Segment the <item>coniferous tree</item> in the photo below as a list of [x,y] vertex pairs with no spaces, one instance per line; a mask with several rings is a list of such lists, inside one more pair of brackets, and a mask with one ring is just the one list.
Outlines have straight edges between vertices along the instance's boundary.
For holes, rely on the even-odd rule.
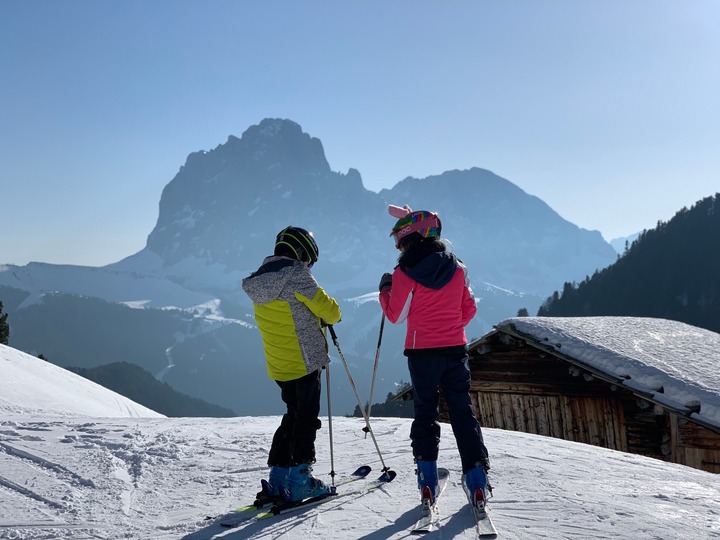
[[7,322],[7,313],[3,313],[3,305],[1,300],[0,303],[0,344],[8,345],[9,339],[10,330],[9,326]]

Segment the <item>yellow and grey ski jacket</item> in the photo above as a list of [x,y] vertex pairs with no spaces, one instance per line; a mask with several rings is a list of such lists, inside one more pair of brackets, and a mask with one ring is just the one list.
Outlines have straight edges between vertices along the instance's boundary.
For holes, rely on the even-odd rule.
[[305,264],[288,257],[267,256],[258,270],[242,281],[242,288],[254,303],[255,319],[261,334],[266,358],[268,374],[271,379],[279,381],[295,380],[321,368],[329,363],[328,345],[320,323],[335,324],[341,320],[341,312],[337,302],[320,287]]

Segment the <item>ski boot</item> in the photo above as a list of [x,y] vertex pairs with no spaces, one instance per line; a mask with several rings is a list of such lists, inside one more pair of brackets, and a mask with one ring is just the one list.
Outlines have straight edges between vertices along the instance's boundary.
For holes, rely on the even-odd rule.
[[434,504],[437,495],[438,487],[438,482],[437,461],[417,461],[416,464],[417,468],[418,486],[421,496],[421,502],[428,500],[430,505]]
[[278,500],[286,500],[287,494],[289,468],[275,466],[271,466],[269,474],[269,480],[261,480],[262,490],[257,495],[255,505],[259,507],[272,503]]
[[487,501],[488,491],[489,486],[485,468],[482,466],[477,466],[467,471],[462,478],[462,483],[471,504],[480,509],[484,509]]
[[330,495],[334,493],[334,489],[327,485],[321,480],[312,476],[312,468],[310,464],[302,464],[290,468],[287,480],[288,486],[287,493],[288,497],[287,502],[298,501],[308,498],[326,495]]

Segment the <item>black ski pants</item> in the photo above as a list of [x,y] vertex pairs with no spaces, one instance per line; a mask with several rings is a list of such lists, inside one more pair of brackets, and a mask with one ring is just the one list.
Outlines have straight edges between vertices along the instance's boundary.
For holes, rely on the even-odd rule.
[[288,411],[283,415],[281,423],[274,435],[268,459],[268,465],[273,466],[286,467],[315,462],[315,442],[317,431],[321,425],[319,418],[321,388],[320,369],[299,379],[288,381],[276,381],[281,390],[281,397]]
[[469,393],[471,377],[466,354],[429,355],[426,350],[416,356],[408,353],[408,363],[414,395],[414,419],[412,423],[410,436],[412,441],[413,454],[416,460],[429,461],[436,461],[438,456],[441,430],[438,420],[439,414],[439,388],[442,388],[449,411],[451,425],[461,458],[463,473],[477,466],[489,467],[488,453],[484,443],[481,428],[473,410]]

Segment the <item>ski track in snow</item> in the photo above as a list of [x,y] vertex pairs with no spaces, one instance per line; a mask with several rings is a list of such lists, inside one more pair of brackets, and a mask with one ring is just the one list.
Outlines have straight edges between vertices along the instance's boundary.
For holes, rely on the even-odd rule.
[[[386,464],[399,474],[393,482],[378,489],[265,521],[249,521],[233,529],[220,528],[218,520],[233,508],[251,502],[266,472],[267,449],[280,417],[249,417],[225,419],[88,418],[8,419],[0,421],[0,539],[205,539],[341,538],[371,540],[411,538],[408,532],[418,517],[419,508],[410,444],[408,419],[373,419],[372,425]],[[490,500],[491,514],[501,538],[516,539],[622,539],[720,538],[720,483],[717,475],[632,455],[518,433],[487,429],[483,432],[491,454],[494,495]],[[450,470],[449,482],[439,506],[440,529],[426,536],[430,539],[474,538],[473,518],[460,484],[460,465],[450,426],[443,424],[440,463]],[[371,478],[380,474],[381,466],[371,438],[364,435],[362,419],[334,418],[335,469],[339,476],[367,463],[373,467]],[[328,482],[330,469],[327,424],[325,420],[317,439],[318,459],[314,473]]]

